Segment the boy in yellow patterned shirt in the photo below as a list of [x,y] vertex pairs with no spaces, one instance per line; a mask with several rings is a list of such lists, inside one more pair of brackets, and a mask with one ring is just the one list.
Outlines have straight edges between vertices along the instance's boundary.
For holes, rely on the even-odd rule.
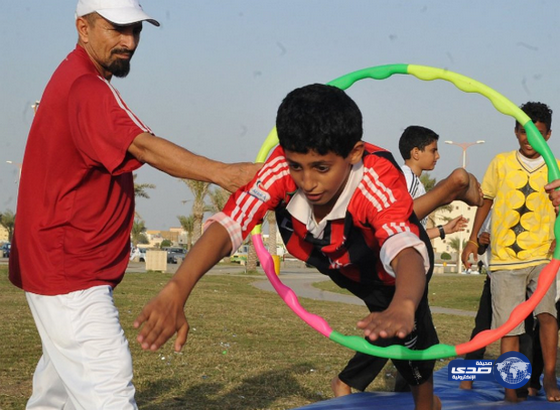
[[[481,186],[484,194],[484,205],[477,210],[470,239],[462,255],[462,260],[467,260],[470,254],[476,255],[476,235],[489,212],[492,212],[490,269],[492,276],[491,288],[492,298],[492,329],[501,326],[509,317],[512,310],[535,291],[540,271],[550,261],[553,242],[553,225],[555,218],[555,210],[544,188],[547,182],[547,167],[539,153],[534,150],[528,142],[524,128],[516,121],[514,131],[519,143],[519,150],[498,154],[488,167]],[[534,312],[540,326],[540,334],[544,364],[544,376],[543,385],[548,401],[560,401],[560,391],[557,386],[555,372],[558,338],[557,314],[555,305],[556,287],[554,282]],[[552,110],[544,103],[528,102],[520,107],[533,121],[545,140],[550,139]],[[525,331],[523,322],[501,339],[501,353],[519,350],[519,336]],[[515,390],[505,388],[505,401],[518,401]]]

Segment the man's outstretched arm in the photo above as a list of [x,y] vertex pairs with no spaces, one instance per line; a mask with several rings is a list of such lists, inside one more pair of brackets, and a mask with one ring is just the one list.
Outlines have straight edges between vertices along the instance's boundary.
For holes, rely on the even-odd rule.
[[210,159],[193,153],[167,140],[148,133],[142,133],[137,136],[128,148],[128,152],[141,162],[146,163],[174,177],[197,180],[216,184],[231,192],[248,183],[262,166],[262,164],[254,164],[249,162],[228,164]]

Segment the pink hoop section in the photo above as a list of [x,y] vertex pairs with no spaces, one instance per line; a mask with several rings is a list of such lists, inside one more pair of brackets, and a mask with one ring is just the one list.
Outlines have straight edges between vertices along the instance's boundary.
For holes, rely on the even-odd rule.
[[328,338],[332,332],[332,330],[326,321],[321,317],[307,312],[300,304],[296,295],[293,290],[283,284],[276,274],[272,257],[264,246],[262,239],[262,234],[252,234],[252,240],[258,257],[265,273],[268,279],[276,291],[285,303],[305,322],[314,329]]

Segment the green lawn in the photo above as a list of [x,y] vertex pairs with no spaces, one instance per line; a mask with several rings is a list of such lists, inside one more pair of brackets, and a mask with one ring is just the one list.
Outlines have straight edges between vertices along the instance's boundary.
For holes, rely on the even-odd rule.
[[[476,312],[478,309],[478,305],[486,275],[466,275],[446,274],[444,275],[433,275],[429,285],[429,302],[431,306],[445,307]],[[349,293],[345,290],[340,288],[331,281],[320,282],[315,283],[314,286],[327,291],[342,293]]]
[[[142,307],[169,278],[171,274],[151,273],[129,273],[115,291],[115,299],[120,311],[121,321],[130,342],[134,363],[138,405],[143,409],[189,409],[193,410],[254,409],[288,409],[331,398],[329,381],[345,364],[353,352],[328,340],[304,324],[275,294],[257,289],[249,284],[265,277],[261,275],[210,275],[203,278],[186,307],[191,329],[187,345],[181,353],[174,353],[170,342],[157,352],[143,352],[135,341],[136,331],[131,325]],[[5,267],[0,267],[0,309],[3,314],[0,330],[2,345],[0,352],[0,409],[22,409],[30,393],[32,374],[41,353],[40,342],[22,292],[9,284]],[[368,312],[361,306],[301,299],[304,308],[325,318],[334,329],[345,334],[359,334],[354,324]],[[470,307],[466,293],[480,292],[483,278],[441,276],[433,281],[433,301],[450,303],[449,307]],[[433,315],[442,342],[453,345],[467,341],[473,324],[472,318],[446,315]],[[391,390],[394,382],[395,369],[389,364],[370,387],[371,390]],[[448,359],[437,362],[438,369],[446,364]],[[489,358],[498,352],[492,346]]]

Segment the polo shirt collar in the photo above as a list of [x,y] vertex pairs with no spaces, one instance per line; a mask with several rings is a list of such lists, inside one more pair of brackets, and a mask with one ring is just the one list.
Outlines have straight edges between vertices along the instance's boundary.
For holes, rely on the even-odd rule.
[[324,230],[328,222],[333,220],[345,218],[349,203],[356,189],[362,180],[364,171],[363,163],[362,161],[352,166],[346,185],[333,208],[318,224],[313,215],[313,209],[302,191],[299,188],[291,199],[286,208],[290,215],[306,225],[307,231],[313,235],[316,239],[322,239]]

